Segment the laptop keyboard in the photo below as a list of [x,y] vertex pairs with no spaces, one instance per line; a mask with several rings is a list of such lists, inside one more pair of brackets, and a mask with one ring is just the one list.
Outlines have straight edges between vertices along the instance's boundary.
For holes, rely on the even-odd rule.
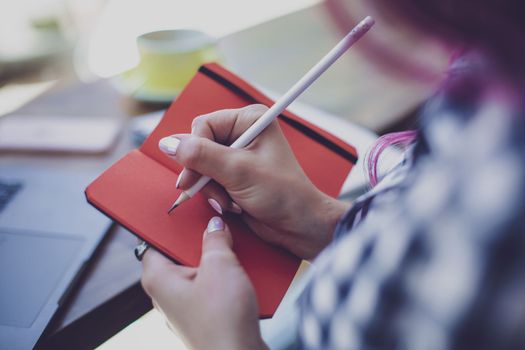
[[22,187],[23,186],[21,182],[2,182],[0,179],[0,212],[3,210],[14,196]]

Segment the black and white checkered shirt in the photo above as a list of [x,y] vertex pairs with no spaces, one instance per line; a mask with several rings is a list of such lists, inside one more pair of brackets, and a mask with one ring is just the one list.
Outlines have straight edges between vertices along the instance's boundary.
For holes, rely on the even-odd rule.
[[369,193],[359,198],[337,227],[334,241],[313,263],[314,277],[300,300],[299,337],[302,348],[313,349],[525,349],[525,116],[524,109],[514,105],[506,91],[497,84],[488,84],[485,76],[474,75],[451,79],[450,86],[428,103],[423,115],[419,139],[404,162],[388,175]]

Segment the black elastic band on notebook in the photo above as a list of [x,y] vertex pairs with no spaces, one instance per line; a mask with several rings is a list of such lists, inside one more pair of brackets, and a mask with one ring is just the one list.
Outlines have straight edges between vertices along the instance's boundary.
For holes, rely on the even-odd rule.
[[[354,164],[357,162],[357,157],[352,153],[346,150],[330,140],[303,124],[280,113],[279,117],[282,121],[301,132],[312,139],[328,148],[332,151]],[[209,69],[205,66],[200,66],[199,71],[227,88],[233,92],[254,103],[260,103],[256,99],[244,90],[215,72]]]

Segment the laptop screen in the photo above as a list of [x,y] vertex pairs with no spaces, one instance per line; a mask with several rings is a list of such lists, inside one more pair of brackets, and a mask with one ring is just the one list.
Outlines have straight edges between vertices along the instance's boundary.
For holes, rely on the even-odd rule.
[[78,255],[84,241],[83,237],[73,236],[67,236],[41,233],[35,234],[29,232],[7,231],[3,229],[0,232],[0,275],[0,309],[0,324],[6,326],[29,328],[36,318],[68,268],[71,268],[71,264]]

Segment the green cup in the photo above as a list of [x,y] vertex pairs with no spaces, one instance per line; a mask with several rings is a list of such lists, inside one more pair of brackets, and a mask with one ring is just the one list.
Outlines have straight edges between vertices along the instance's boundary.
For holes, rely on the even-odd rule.
[[186,85],[202,64],[221,61],[218,52],[216,39],[198,31],[180,29],[182,30],[166,30],[147,33],[137,37],[137,43],[140,55],[140,62],[138,66],[125,74],[125,79],[128,80],[128,85],[134,86],[132,95],[137,99],[152,102],[170,102]]

